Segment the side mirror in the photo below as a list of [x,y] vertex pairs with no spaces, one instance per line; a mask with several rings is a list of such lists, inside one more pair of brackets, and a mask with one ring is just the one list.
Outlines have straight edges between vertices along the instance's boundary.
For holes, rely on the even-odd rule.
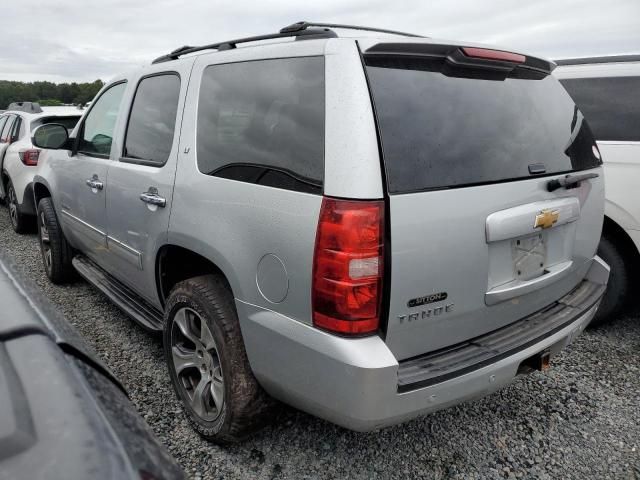
[[32,137],[32,144],[36,147],[46,149],[60,149],[66,146],[69,139],[69,135],[67,130],[63,125],[57,124],[46,124],[38,127],[34,130]]

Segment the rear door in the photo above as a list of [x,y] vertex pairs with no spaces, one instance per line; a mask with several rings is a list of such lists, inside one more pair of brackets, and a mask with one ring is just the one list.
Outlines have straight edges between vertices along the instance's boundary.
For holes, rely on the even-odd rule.
[[[578,285],[595,253],[601,229],[603,210],[603,184],[598,151],[586,121],[557,80],[534,65],[469,59],[455,47],[427,45],[404,47],[396,45],[389,49],[371,48],[364,56],[377,116],[389,197],[391,264],[389,311],[386,342],[399,360],[459,343],[504,326],[549,305]],[[578,188],[548,191],[548,181],[570,174],[598,173],[598,177],[582,181]]]
[[111,273],[159,307],[155,278],[155,253],[166,241],[177,161],[184,101],[193,59],[158,65],[138,80],[130,105],[128,119],[118,145],[118,160],[111,165],[109,171],[109,186],[107,194],[108,244],[109,253],[108,262],[105,266]]

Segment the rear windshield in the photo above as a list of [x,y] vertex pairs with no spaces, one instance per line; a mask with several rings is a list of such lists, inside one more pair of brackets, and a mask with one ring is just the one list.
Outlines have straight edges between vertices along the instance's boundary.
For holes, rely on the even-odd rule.
[[597,140],[620,141],[640,141],[640,77],[603,77],[599,78],[583,78],[560,80],[588,119]]
[[70,133],[80,119],[80,115],[78,116],[51,117],[45,117],[35,120],[31,122],[31,129],[32,131],[39,126],[47,124],[59,124],[64,126]]
[[443,62],[426,62],[393,58],[367,58],[366,65],[379,125],[389,192],[400,193],[475,185],[529,178],[532,172],[550,174],[593,168],[600,163],[592,151],[594,141],[588,125],[570,97],[555,78],[551,76],[536,79],[516,78],[487,79],[471,71],[467,77],[448,76],[441,72]]

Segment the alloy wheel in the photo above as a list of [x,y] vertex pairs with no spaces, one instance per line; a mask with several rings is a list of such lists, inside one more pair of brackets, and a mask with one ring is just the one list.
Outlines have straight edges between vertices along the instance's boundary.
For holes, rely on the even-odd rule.
[[213,421],[221,414],[224,403],[224,381],[219,354],[212,334],[205,320],[194,310],[184,307],[176,312],[171,329],[171,350],[173,367],[175,371],[178,385],[196,415],[206,421]]
[[49,274],[51,272],[52,262],[52,253],[49,234],[47,225],[45,220],[45,216],[44,212],[40,212],[39,216],[40,232],[40,242],[44,261],[46,270]]

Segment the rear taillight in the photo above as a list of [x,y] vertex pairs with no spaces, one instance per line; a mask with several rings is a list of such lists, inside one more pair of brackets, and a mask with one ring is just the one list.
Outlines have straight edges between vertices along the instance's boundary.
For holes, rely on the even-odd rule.
[[29,166],[37,166],[39,158],[40,150],[36,149],[30,149],[22,152],[19,152],[19,156],[23,164]]
[[317,232],[314,259],[312,295],[313,309],[313,321],[315,326],[329,331],[347,335],[362,335],[377,332],[380,322],[384,260],[384,201],[357,201],[334,199],[324,197],[322,204]]
[[526,59],[524,55],[508,52],[483,48],[463,47],[462,50],[467,57],[490,60],[504,61],[514,63],[525,63]]

